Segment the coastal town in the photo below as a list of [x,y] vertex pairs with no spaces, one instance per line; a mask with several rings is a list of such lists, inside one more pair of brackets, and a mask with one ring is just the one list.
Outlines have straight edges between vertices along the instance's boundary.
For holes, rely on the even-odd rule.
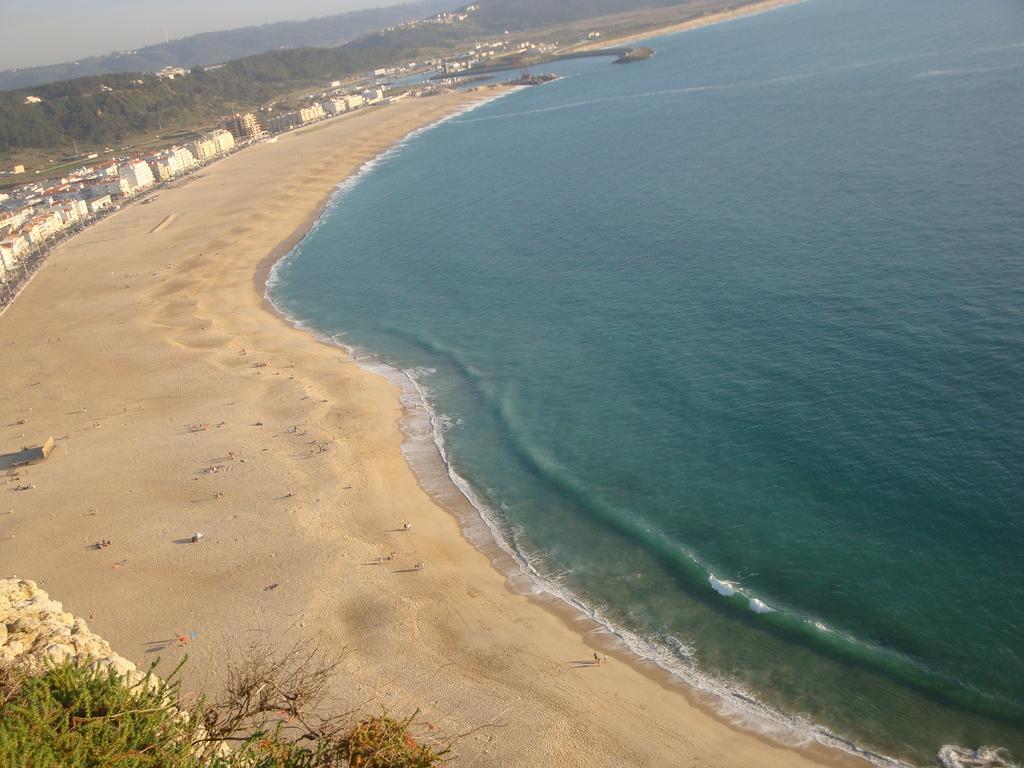
[[[39,267],[53,246],[133,201],[144,201],[160,185],[190,174],[237,149],[240,144],[229,130],[221,128],[200,135],[190,142],[145,154],[134,154],[82,166],[65,176],[40,182],[30,182],[0,193],[0,308],[4,307],[16,296],[19,289]],[[14,166],[12,174],[24,174],[24,166]]]
[[1013,3],[858,0],[343,0],[49,3],[8,0],[0,61],[0,527],[0,768],[1024,768],[1024,568],[1024,389],[1024,328],[1016,323],[1024,245],[1024,146],[1011,128],[1024,118],[1024,50]]
[[[186,140],[157,149],[140,150],[127,147],[79,154],[68,173],[56,177],[42,169],[30,172],[45,177],[0,190],[0,311],[10,303],[56,244],[130,203],[147,203],[162,185],[180,182],[211,163],[256,142],[276,140],[278,134],[367,108],[392,104],[410,97],[423,97],[474,84],[490,77],[472,77],[476,69],[492,70],[495,62],[527,56],[553,55],[558,45],[501,38],[493,41],[476,41],[472,48],[450,55],[378,69],[346,82],[336,80],[326,84],[322,90],[302,96],[293,109],[270,104],[254,112],[240,112],[224,118],[220,127],[196,133]],[[450,24],[462,21],[478,7],[471,4],[457,13],[445,13],[417,22],[407,24]],[[0,172],[7,182],[31,175],[21,163]],[[188,70],[169,68],[153,74],[161,78],[189,77]]]
[[[252,143],[274,139],[277,134],[364,108],[398,101],[414,92],[422,96],[428,89],[404,90],[387,97],[384,86],[378,85],[359,92],[341,94],[335,81],[332,89],[309,98],[305,105],[293,110],[266,111],[258,116],[251,112],[235,114],[225,119],[222,127],[198,134],[189,141],[146,152],[130,152],[94,163],[100,156],[93,152],[85,158],[87,162],[64,175],[40,181],[31,181],[0,193],[0,309],[17,295],[19,289],[38,268],[51,248],[91,224],[133,202],[147,202],[162,185],[177,182],[194,174],[206,166]],[[23,165],[17,165],[5,172],[8,177],[27,174]]]

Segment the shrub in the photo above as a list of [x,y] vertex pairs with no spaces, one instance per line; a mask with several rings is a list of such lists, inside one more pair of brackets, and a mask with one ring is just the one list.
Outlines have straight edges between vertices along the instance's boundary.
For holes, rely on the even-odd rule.
[[365,719],[359,722],[342,742],[342,750],[352,768],[429,768],[436,765],[448,750],[439,753],[428,747],[417,744],[409,732],[409,726],[413,718],[403,721],[396,720],[385,712],[380,716]]
[[251,648],[243,660],[230,665],[228,685],[222,699],[211,704],[204,699],[185,707],[180,696],[180,673],[184,660],[164,681],[150,674],[136,683],[111,671],[91,668],[72,660],[33,677],[15,668],[0,669],[0,768],[346,768],[431,768],[446,754],[418,744],[408,731],[413,718],[401,721],[386,714],[361,720],[353,728],[351,713],[336,713],[324,705],[324,690],[338,663],[323,662],[315,651],[300,644],[280,656],[265,648]]
[[177,669],[166,681],[143,681],[132,684],[112,671],[94,670],[73,661],[53,668],[40,676],[29,676],[10,670],[3,676],[0,702],[0,765],[22,768],[83,768],[95,766],[114,768],[200,768],[190,750],[197,726],[174,707],[178,693]]

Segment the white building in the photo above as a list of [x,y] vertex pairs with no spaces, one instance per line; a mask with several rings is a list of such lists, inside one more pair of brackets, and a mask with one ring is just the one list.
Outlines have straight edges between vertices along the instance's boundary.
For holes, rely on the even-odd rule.
[[155,178],[160,181],[167,181],[173,178],[176,174],[176,170],[172,165],[167,156],[159,153],[150,155],[145,158],[150,167]]
[[48,210],[33,217],[25,226],[22,231],[31,245],[36,245],[50,238],[64,227],[63,221],[58,211]]
[[100,165],[95,168],[95,175],[100,176],[114,177],[118,175],[118,171],[116,162],[110,161]]
[[76,198],[63,201],[54,206],[60,213],[64,222],[64,227],[71,226],[89,217],[89,210],[85,201],[81,199]]
[[29,244],[27,240],[24,236],[17,234],[6,238],[0,241],[0,266],[3,266],[4,270],[11,270],[20,260],[22,256],[29,248]]
[[188,171],[198,165],[198,161],[187,147],[183,146],[176,146],[172,148],[174,156],[182,167]]
[[365,100],[362,95],[354,94],[345,97],[346,108],[350,111],[356,109],[364,104]]
[[81,194],[81,190],[76,187],[70,186],[47,191],[46,196],[54,203],[58,203],[70,200],[77,199]]
[[298,112],[294,111],[290,111],[277,114],[267,118],[263,122],[266,129],[272,133],[280,133],[291,129],[297,127],[301,124],[301,118]]
[[197,161],[190,150],[186,147],[180,146],[174,146],[169,149],[168,152],[174,166],[179,169],[178,172],[183,173],[193,168],[197,165]]
[[155,178],[149,165],[141,159],[135,159],[118,166],[118,176],[122,183],[124,194],[134,194],[142,189],[151,186],[155,183]]
[[216,152],[219,154],[231,151],[235,146],[235,140],[232,134],[227,129],[217,129],[205,135],[205,137],[211,140],[216,147]]
[[151,154],[145,158],[155,177],[161,181],[166,181],[187,172],[198,163],[189,149],[182,147],[172,147],[172,148]]
[[319,104],[315,104],[311,106],[302,108],[299,109],[299,116],[302,124],[310,123],[311,122],[322,119],[326,116],[323,107]]
[[32,207],[24,206],[17,209],[6,211],[0,211],[0,231],[7,230],[12,230],[18,228],[30,218],[32,214]]
[[344,113],[349,110],[343,99],[331,99],[323,102],[322,106],[326,114],[334,116]]
[[108,194],[95,197],[89,199],[86,202],[89,214],[95,214],[112,206],[112,197]]
[[180,67],[166,66],[155,73],[158,78],[165,79],[173,80],[177,77],[181,77],[189,74],[189,71]]
[[89,183],[85,191],[88,197],[93,198],[103,196],[119,196],[129,194],[130,192],[127,181],[119,177],[103,180],[97,180]]
[[215,157],[218,152],[217,145],[211,138],[204,136],[188,145],[189,150],[199,162],[205,162]]

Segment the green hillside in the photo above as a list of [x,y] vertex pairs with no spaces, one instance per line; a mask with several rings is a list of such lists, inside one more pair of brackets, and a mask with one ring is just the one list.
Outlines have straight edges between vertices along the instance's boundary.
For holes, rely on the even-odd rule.
[[[195,68],[190,75],[166,81],[151,75],[125,74],[81,78],[25,90],[0,93],[0,152],[10,153],[20,148],[68,148],[75,140],[81,148],[120,145],[127,137],[153,131],[178,129],[199,126],[237,109],[251,109],[296,87],[363,72],[415,57],[418,50],[388,47],[343,47],[334,49],[311,48],[272,52],[238,60],[212,71]],[[41,103],[25,104],[25,97],[30,94],[42,99]]]
[[[310,47],[274,51],[238,59],[210,71],[197,67],[189,75],[168,80],[142,74],[117,74],[79,78],[21,90],[0,92],[0,156],[13,159],[17,153],[29,150],[31,154],[66,152],[77,146],[79,150],[118,147],[130,137],[188,131],[209,124],[234,111],[252,109],[299,88],[311,88],[331,80],[355,76],[374,69],[459,50],[474,40],[499,35],[505,31],[555,29],[563,25],[604,15],[632,13],[632,32],[647,14],[651,26],[671,15],[678,19],[749,4],[755,0],[687,0],[681,3],[664,0],[541,0],[483,0],[467,20],[452,24],[424,24],[371,33],[336,48]],[[29,95],[40,98],[42,103],[24,103]]]
[[134,72],[155,72],[167,66],[189,68],[220,63],[273,50],[315,46],[337,46],[364,34],[407,21],[422,18],[447,8],[450,4],[447,0],[419,0],[415,2],[299,21],[288,21],[223,31],[203,33],[140,48],[134,51],[89,57],[75,62],[0,71],[0,91],[28,88],[73,78]]

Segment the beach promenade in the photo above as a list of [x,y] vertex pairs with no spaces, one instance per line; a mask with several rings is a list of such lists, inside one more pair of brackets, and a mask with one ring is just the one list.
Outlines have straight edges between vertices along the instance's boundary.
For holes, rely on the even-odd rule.
[[339,181],[417,127],[429,124],[481,94],[449,94],[367,111],[283,136],[226,158],[183,187],[167,189],[150,205],[128,207],[58,248],[0,321],[0,455],[56,437],[49,460],[22,470],[0,469],[0,559],[4,573],[34,580],[139,666],[159,657],[166,672],[187,652],[186,684],[192,689],[216,689],[231,651],[255,641],[286,645],[307,637],[326,649],[347,650],[336,692],[342,709],[419,711],[414,730],[425,739],[461,736],[454,747],[460,766],[756,766],[763,768],[858,763],[826,752],[796,753],[730,727],[610,650],[608,664],[592,665],[593,652],[609,650],[558,614],[508,589],[505,578],[461,536],[457,521],[422,491],[400,452],[398,388],[347,360],[344,352],[286,323],[266,306],[256,274],[300,238]]

